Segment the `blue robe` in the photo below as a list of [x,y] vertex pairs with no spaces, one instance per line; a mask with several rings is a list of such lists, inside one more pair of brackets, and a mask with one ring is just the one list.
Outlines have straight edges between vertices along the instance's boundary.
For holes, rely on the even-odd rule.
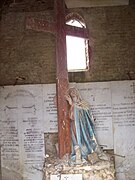
[[71,158],[73,159],[75,156],[74,146],[77,145],[81,148],[80,149],[82,157],[87,158],[87,155],[93,152],[94,152],[98,145],[96,139],[94,130],[94,126],[92,121],[92,117],[89,109],[88,108],[84,108],[78,107],[75,103],[73,110],[72,109],[73,113],[72,111],[74,118],[74,120],[71,120],[70,127],[71,131],[72,145],[72,149]]

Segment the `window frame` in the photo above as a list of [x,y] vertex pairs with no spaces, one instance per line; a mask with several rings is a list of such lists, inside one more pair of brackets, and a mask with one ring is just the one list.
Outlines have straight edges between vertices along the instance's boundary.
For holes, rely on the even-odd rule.
[[[85,41],[85,51],[86,69],[76,69],[68,70],[68,72],[81,72],[88,71],[90,68],[91,55],[92,53],[91,48],[89,44],[89,31],[83,18],[77,13],[72,13],[74,12],[67,14],[65,20],[66,18],[66,23],[67,23],[72,20],[78,21],[82,26],[83,27],[79,28],[77,26],[67,25],[67,24],[65,25],[69,28],[68,29],[66,33],[66,37],[67,36],[80,37],[84,39]],[[71,33],[70,35],[68,30],[71,28],[72,30],[72,35]]]

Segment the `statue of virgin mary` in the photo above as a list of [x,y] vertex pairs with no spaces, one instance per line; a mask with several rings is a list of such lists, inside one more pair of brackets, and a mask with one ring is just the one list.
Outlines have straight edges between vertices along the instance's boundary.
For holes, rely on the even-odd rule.
[[75,146],[79,146],[81,154],[82,157],[86,159],[88,155],[96,151],[97,148],[99,147],[96,138],[94,128],[94,123],[93,125],[94,119],[88,105],[81,97],[78,90],[75,88],[70,88],[67,93],[66,98],[70,106],[69,114],[70,118],[70,122],[71,138],[71,148],[72,146],[71,158],[75,156],[75,152],[74,148]]

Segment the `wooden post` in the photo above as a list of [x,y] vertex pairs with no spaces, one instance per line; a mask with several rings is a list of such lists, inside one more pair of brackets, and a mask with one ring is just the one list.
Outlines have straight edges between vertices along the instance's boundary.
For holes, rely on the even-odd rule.
[[57,104],[58,124],[58,136],[59,156],[60,158],[67,153],[70,153],[70,141],[71,143],[70,134],[70,123],[68,113],[68,106],[66,100],[64,96],[67,91],[69,87],[68,75],[67,66],[67,62],[66,41],[66,34],[73,36],[79,37],[83,37],[87,38],[89,37],[88,30],[84,28],[75,27],[67,25],[66,26],[65,17],[65,5],[64,0],[54,0],[55,16],[55,18],[56,22],[52,23],[49,22],[43,19],[40,19],[29,17],[26,20],[26,27],[27,29],[31,29],[36,31],[49,32],[55,35],[56,35],[56,84],[57,100]]
[[64,96],[68,89],[69,85],[68,77],[67,64],[66,42],[65,17],[65,5],[64,0],[55,0],[55,6],[56,26],[56,82],[57,102],[57,106],[58,112],[57,110],[58,116],[58,138],[59,152],[59,156],[60,158],[67,153],[70,153],[70,124],[68,114],[67,102],[66,101],[65,96]]

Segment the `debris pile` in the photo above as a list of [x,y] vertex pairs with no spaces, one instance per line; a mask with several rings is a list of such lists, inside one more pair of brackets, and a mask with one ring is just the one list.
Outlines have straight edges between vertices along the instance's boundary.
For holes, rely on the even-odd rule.
[[83,176],[83,180],[114,180],[114,173],[115,175],[114,165],[113,161],[110,161],[100,160],[94,164],[92,164],[84,159],[82,159],[81,163],[77,164],[75,161],[71,161],[68,155],[65,155],[62,160],[57,157],[48,157],[46,160],[44,169],[45,177],[46,177],[45,180],[50,180],[51,175],[57,175],[57,177],[60,177],[62,173],[63,174],[82,174]]

